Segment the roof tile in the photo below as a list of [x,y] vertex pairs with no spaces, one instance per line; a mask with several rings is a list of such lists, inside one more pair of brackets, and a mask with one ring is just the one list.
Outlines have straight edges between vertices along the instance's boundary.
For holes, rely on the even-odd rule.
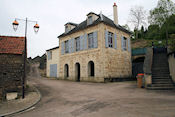
[[6,36],[0,36],[0,53],[11,54],[22,54],[24,50],[25,42],[25,37],[20,37]]

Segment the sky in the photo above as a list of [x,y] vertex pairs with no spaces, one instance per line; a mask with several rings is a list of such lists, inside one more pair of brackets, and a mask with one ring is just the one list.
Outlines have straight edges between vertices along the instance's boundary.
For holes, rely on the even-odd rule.
[[[36,24],[33,22],[28,22],[27,29],[27,56],[32,58],[43,55],[46,51],[46,50],[54,47],[59,46],[59,41],[57,37],[65,31],[64,26],[67,22],[80,23],[86,19],[86,15],[90,12],[93,12],[99,14],[101,11],[105,15],[112,19],[113,19],[113,5],[115,1],[118,7],[118,14],[119,24],[122,25],[128,24],[129,14],[131,8],[135,6],[143,6],[148,15],[148,11],[156,7],[158,0],[0,0],[0,35],[7,36],[24,36],[25,30],[25,21],[18,21],[19,25],[16,32],[13,30],[12,23],[15,19],[15,18],[24,19],[27,17],[28,19],[33,21],[37,21],[40,27],[39,31],[36,35],[32,27]],[[175,2],[175,0],[171,1]]]

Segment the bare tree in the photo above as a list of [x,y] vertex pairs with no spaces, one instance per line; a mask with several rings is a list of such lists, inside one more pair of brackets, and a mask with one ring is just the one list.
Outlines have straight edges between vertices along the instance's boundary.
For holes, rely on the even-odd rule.
[[132,7],[130,10],[129,18],[128,22],[133,25],[134,25],[134,26],[136,30],[136,39],[138,39],[138,30],[142,25],[146,25],[146,12],[142,6],[134,6],[136,7]]

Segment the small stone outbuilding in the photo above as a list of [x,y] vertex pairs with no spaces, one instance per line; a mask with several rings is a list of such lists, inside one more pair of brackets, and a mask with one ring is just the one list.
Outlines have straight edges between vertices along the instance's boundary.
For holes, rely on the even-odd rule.
[[17,92],[19,96],[21,94],[23,73],[24,73],[23,55],[25,43],[25,38],[23,37],[4,36],[3,36],[0,36],[0,100],[2,100],[6,98],[6,94],[9,92]]
[[49,77],[56,77],[54,78],[59,77],[59,71],[58,73],[59,67],[59,46],[56,47],[52,48],[48,50],[46,50],[47,54],[47,58],[46,71],[46,76]]

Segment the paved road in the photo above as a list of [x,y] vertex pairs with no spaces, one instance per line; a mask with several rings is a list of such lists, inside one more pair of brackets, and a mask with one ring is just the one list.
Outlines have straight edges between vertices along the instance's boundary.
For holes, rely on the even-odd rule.
[[134,82],[107,83],[106,84],[102,83],[75,82],[58,80],[51,80],[44,78],[36,78],[34,79],[30,79],[30,82],[37,86],[41,92],[43,97],[40,103],[37,104],[33,110],[19,114],[15,115],[15,117],[175,117],[175,91],[149,91],[144,89],[140,89],[136,87],[136,83]]

